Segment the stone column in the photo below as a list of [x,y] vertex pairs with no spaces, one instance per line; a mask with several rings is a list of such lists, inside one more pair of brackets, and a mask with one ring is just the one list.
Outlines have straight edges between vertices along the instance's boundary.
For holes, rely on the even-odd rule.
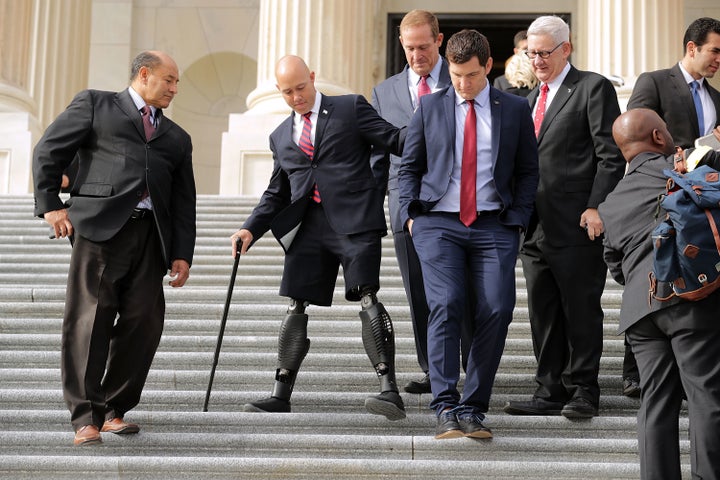
[[594,0],[586,2],[579,2],[579,19],[577,26],[573,25],[574,34],[579,52],[587,69],[606,75],[612,75],[623,79],[624,85],[618,88],[618,95],[622,110],[624,110],[637,77],[640,73],[669,67],[680,60],[684,53],[682,42],[685,26],[683,22],[684,0]]
[[0,35],[0,193],[26,193],[31,191],[31,167],[32,149],[43,130],[69,102],[74,94],[87,84],[87,59],[91,5],[90,0],[0,0],[0,15],[3,25]]
[[272,158],[268,146],[268,135],[291,111],[275,87],[274,68],[278,59],[289,53],[301,56],[316,75],[315,86],[322,94],[333,95],[369,91],[373,83],[371,43],[373,24],[377,8],[376,0],[335,1],[313,0],[261,0],[260,4],[257,88],[247,98],[248,112],[230,115],[228,131],[223,134],[219,194],[227,195],[240,194],[258,195],[265,191],[272,167]]

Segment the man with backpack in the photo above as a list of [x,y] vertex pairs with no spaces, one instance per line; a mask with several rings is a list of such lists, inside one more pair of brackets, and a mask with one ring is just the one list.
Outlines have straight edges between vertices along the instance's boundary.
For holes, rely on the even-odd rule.
[[[678,420],[681,406],[683,387],[687,393],[691,446],[691,469],[693,478],[720,479],[720,464],[716,456],[720,446],[720,364],[720,324],[717,313],[720,309],[720,289],[698,301],[687,301],[674,296],[670,300],[662,301],[648,295],[648,274],[653,271],[653,244],[651,233],[664,218],[664,211],[658,212],[658,196],[665,192],[667,177],[662,170],[673,169],[675,159],[683,161],[684,155],[675,155],[674,141],[665,123],[654,111],[647,109],[633,109],[619,116],[613,124],[613,137],[628,163],[627,174],[599,207],[599,214],[605,226],[604,249],[605,260],[614,279],[624,287],[620,316],[619,333],[626,333],[639,367],[642,391],[638,419],[638,433],[641,479],[681,479]],[[720,152],[708,152],[701,162],[715,168],[720,167]],[[656,298],[672,294],[671,283],[658,282]],[[714,131],[720,138],[720,128]]]

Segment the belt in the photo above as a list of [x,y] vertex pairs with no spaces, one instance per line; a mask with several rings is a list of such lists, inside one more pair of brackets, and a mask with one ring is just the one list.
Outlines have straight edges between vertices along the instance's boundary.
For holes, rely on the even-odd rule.
[[152,214],[152,210],[148,209],[136,208],[131,212],[130,219],[137,219],[150,218]]
[[[437,215],[450,217],[455,219],[459,219],[459,212],[430,211],[426,215]],[[498,209],[499,210],[476,211],[477,217],[498,216],[502,211]]]

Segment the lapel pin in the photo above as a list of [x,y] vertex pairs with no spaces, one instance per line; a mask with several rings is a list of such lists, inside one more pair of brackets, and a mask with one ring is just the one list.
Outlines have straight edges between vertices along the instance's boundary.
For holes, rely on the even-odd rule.
[[325,115],[326,115],[328,114],[327,110],[323,109],[322,113]]

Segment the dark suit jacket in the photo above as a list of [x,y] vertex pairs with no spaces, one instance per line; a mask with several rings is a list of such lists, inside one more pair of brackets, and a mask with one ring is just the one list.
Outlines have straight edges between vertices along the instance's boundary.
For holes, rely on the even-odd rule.
[[87,90],[78,94],[64,112],[49,126],[34,150],[33,169],[35,196],[35,215],[42,216],[46,212],[65,208],[59,196],[61,175],[77,154],[78,170],[67,205],[69,218],[78,234],[92,241],[100,242],[112,238],[127,221],[147,187],[151,198],[166,265],[177,259],[183,259],[192,264],[196,230],[196,193],[192,165],[192,146],[190,136],[169,118],[163,116],[150,142],[146,140],[141,116],[127,90],[118,93]]
[[[456,129],[455,120],[455,91],[452,86],[434,94],[423,97],[418,110],[411,120],[399,173],[401,219],[404,226],[408,219],[429,211],[445,194],[448,188],[453,164]],[[502,225],[526,228],[530,217],[538,179],[537,149],[529,106],[524,98],[512,95],[490,87],[490,101],[492,120],[492,153],[494,184],[503,205],[498,219]]]
[[[694,145],[694,140],[700,136],[698,121],[691,92],[677,63],[671,69],[666,69],[643,73],[638,78],[628,103],[627,109],[640,108],[648,108],[654,110],[666,123],[676,145],[686,149]],[[715,127],[720,123],[720,93],[705,81],[704,85],[707,89],[715,106],[717,121]]]
[[[372,92],[371,103],[384,119],[398,127],[404,127],[409,124],[414,112],[412,100],[408,86],[409,66],[406,65],[403,71],[387,79],[376,86]],[[388,190],[397,191],[397,175],[401,160],[400,156],[389,154],[380,148],[374,148],[371,160],[373,168],[378,175],[386,175]],[[394,194],[390,204],[391,230],[396,233],[404,230],[399,214]],[[439,90],[451,85],[447,61],[441,57],[441,67],[437,86]]]
[[270,147],[273,153],[274,165],[269,185],[254,210],[243,226],[258,240],[271,227],[278,240],[300,223],[311,189],[317,184],[328,223],[336,233],[347,235],[376,230],[385,234],[387,230],[383,205],[386,185],[373,175],[369,160],[372,145],[378,145],[396,154],[401,153],[405,132],[384,121],[367,101],[360,95],[323,96],[317,122],[313,158],[312,162],[292,139],[293,114],[282,122],[270,136]]
[[[528,239],[538,221],[542,223],[546,243],[558,247],[590,244],[587,234],[579,225],[581,214],[588,208],[596,208],[613,189],[624,173],[626,163],[612,138],[611,129],[613,123],[620,113],[615,90],[606,78],[595,73],[580,71],[572,66],[546,112],[538,137],[538,145],[540,180],[536,201],[536,212],[529,228]],[[527,98],[533,106],[540,90],[537,86]]]
[[[647,152],[636,156],[629,165],[627,173],[614,190],[598,208],[605,227],[604,241],[604,258],[614,279],[624,287],[620,318],[619,331],[623,332],[636,322],[651,312],[676,303],[678,301],[660,302],[654,300],[649,304],[649,275],[653,267],[653,248],[651,232],[665,218],[662,212],[656,218],[656,211],[658,207],[658,196],[664,192],[667,178],[663,173],[663,169],[673,169],[672,157],[667,158],[662,154]],[[665,296],[672,290],[669,284],[662,282],[658,294]]]

